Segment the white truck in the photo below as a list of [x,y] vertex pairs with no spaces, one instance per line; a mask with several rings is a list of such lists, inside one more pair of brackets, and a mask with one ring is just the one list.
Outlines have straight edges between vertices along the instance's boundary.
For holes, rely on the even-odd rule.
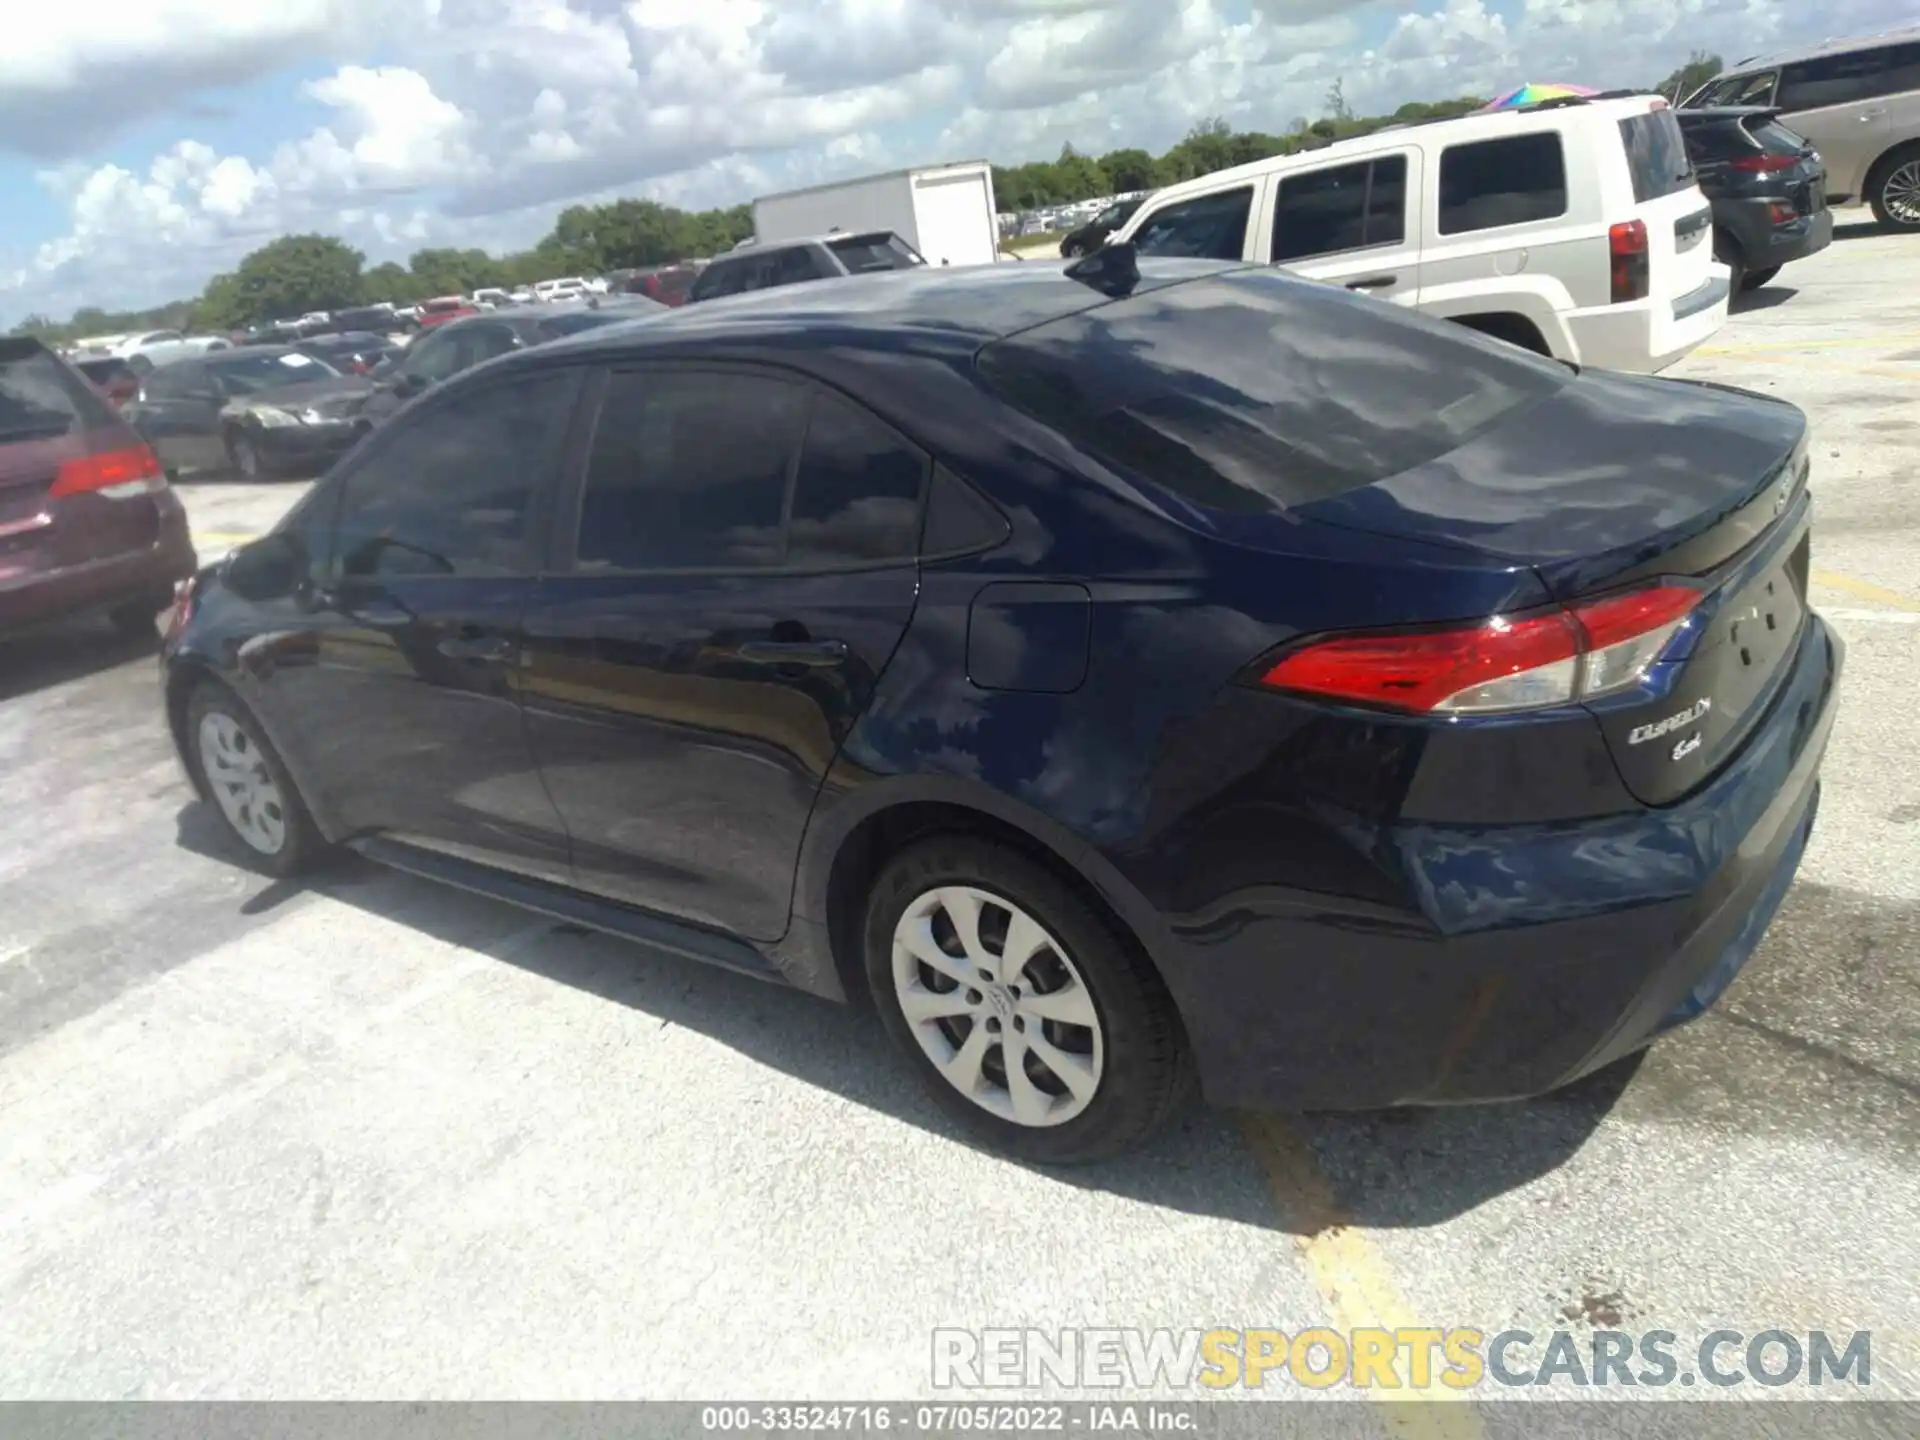
[[999,234],[991,168],[984,160],[893,172],[757,198],[753,203],[755,238],[761,244],[822,237],[834,232],[857,233],[890,229],[935,266],[993,263],[999,256]]

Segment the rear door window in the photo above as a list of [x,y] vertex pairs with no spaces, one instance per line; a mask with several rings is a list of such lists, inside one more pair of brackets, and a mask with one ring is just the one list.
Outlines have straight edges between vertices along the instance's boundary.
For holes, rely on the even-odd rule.
[[1644,204],[1685,189],[1695,183],[1696,178],[1680,125],[1670,109],[1663,108],[1643,115],[1630,116],[1619,121],[1619,128],[1627,159],[1636,202]]
[[917,548],[922,487],[929,463],[926,456],[850,402],[822,392],[814,401],[796,474],[788,540],[787,565],[806,568],[865,564],[913,557]]
[[1363,248],[1404,243],[1407,163],[1405,156],[1391,156],[1289,176],[1279,184],[1271,257],[1275,264]]
[[1247,512],[1283,510],[1342,493],[1432,461],[1518,409],[1562,390],[1571,373],[1559,364],[1384,305],[1264,269],[1174,285],[1037,327],[986,347],[977,363],[988,384],[1005,399],[1121,469],[1211,509]]
[[1253,200],[1253,189],[1250,185],[1170,204],[1150,214],[1132,237],[1139,253],[1176,257],[1240,260],[1244,256],[1246,231]]
[[1687,102],[1687,108],[1699,108],[1770,104],[1778,73],[1770,70],[1757,73],[1729,77],[1712,83]]
[[806,419],[809,393],[802,385],[762,375],[711,370],[645,370],[611,375],[594,433],[581,504],[575,556],[580,569],[647,570],[753,569],[779,565],[783,558],[783,517],[789,478]]
[[1883,93],[1889,67],[1890,50],[1884,47],[1845,54],[1824,56],[1787,65],[1783,69],[1777,104],[1790,113],[1856,103]]
[[1443,235],[1460,234],[1556,218],[1567,213],[1568,197],[1564,155],[1560,137],[1555,130],[1452,146],[1443,152],[1440,163],[1438,231]]

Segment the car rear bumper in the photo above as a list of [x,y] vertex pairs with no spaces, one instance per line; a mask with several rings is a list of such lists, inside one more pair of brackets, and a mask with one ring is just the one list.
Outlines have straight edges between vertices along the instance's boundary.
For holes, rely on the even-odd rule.
[[1671,366],[1717,332],[1726,321],[1730,297],[1730,275],[1725,265],[1710,266],[1708,281],[1682,295],[1659,294],[1645,300],[1572,311],[1567,316],[1567,325],[1579,352],[1575,358],[1581,365],[1637,373],[1654,373]]
[[1518,1098],[1554,1089],[1636,1050],[1711,1006],[1753,952],[1793,877],[1818,804],[1818,771],[1833,719],[1844,646],[1823,622],[1810,614],[1786,685],[1744,751],[1715,779],[1676,805],[1588,822],[1456,829],[1413,825],[1398,832],[1398,862],[1427,912],[1418,922],[1344,913],[1300,894],[1278,901],[1251,895],[1233,914],[1175,930],[1176,953],[1161,965],[1195,1048],[1205,1094],[1218,1104],[1295,1109],[1354,1109]]
[[127,601],[153,597],[157,609],[176,582],[192,575],[198,566],[184,511],[175,500],[161,507],[159,535],[154,544],[140,549],[52,569],[35,570],[9,575],[0,563],[0,634],[69,616],[110,608]]
[[1784,200],[1784,196],[1770,199],[1718,199],[1714,204],[1715,223],[1729,231],[1738,242],[1748,271],[1776,268],[1827,249],[1833,239],[1833,212],[1825,206],[1779,226],[1773,222],[1771,206]]

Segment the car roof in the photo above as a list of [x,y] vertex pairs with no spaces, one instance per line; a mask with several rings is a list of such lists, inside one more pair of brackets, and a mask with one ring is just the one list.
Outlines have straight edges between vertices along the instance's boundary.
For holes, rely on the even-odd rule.
[[872,227],[855,230],[842,230],[816,235],[753,243],[725,251],[714,258],[712,263],[716,264],[738,257],[749,257],[757,254],[817,244],[824,245],[852,240],[860,240],[883,236],[895,237],[899,233],[886,227]]
[[1651,101],[1666,102],[1649,90],[1550,100],[1537,104],[1436,119],[1405,122],[1312,149],[1271,156],[1162,187],[1148,198],[1155,202],[1191,194],[1209,194],[1240,181],[1254,182],[1276,172],[1319,165],[1344,158],[1359,158],[1404,146],[1414,135],[1429,143],[1444,144],[1482,138],[1492,139],[1521,120],[1544,116],[1571,124],[1598,121],[1613,122],[1627,116],[1646,113]]
[[1920,41],[1920,26],[1907,26],[1866,35],[1828,39],[1814,44],[1771,54],[1745,58],[1724,70],[1716,80],[1762,71],[1805,60],[1860,51],[1896,43]]
[[[836,346],[961,357],[1007,335],[1109,303],[1109,297],[1067,274],[1068,262],[1005,262],[959,267],[919,267],[789,285],[705,301],[593,329],[541,346],[538,355],[629,352],[639,349],[747,350],[782,347],[799,334],[833,333]],[[1242,262],[1140,257],[1138,295],[1184,281],[1246,268]]]

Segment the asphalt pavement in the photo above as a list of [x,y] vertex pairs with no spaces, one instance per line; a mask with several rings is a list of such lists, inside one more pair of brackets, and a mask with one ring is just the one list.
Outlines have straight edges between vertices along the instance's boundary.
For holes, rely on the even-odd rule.
[[[935,1327],[1475,1326],[1484,1330],[1872,1331],[1872,1395],[1920,1397],[1920,739],[1913,685],[1920,659],[1920,242],[1848,223],[1830,252],[1786,271],[1675,373],[1777,392],[1815,416],[1815,598],[1851,647],[1818,825],[1797,882],[1756,958],[1718,1007],[1626,1069],[1527,1104],[1352,1116],[1255,1116],[1190,1109],[1146,1154],[1072,1175],[1034,1171],[968,1147],[917,1092],[874,1019],[356,863],[308,885],[270,883],[246,870],[178,773],[162,729],[152,655],[88,624],[0,644],[0,1394],[9,1397],[904,1397],[928,1394]],[[268,526],[301,485],[184,484],[201,549],[213,555]]]

